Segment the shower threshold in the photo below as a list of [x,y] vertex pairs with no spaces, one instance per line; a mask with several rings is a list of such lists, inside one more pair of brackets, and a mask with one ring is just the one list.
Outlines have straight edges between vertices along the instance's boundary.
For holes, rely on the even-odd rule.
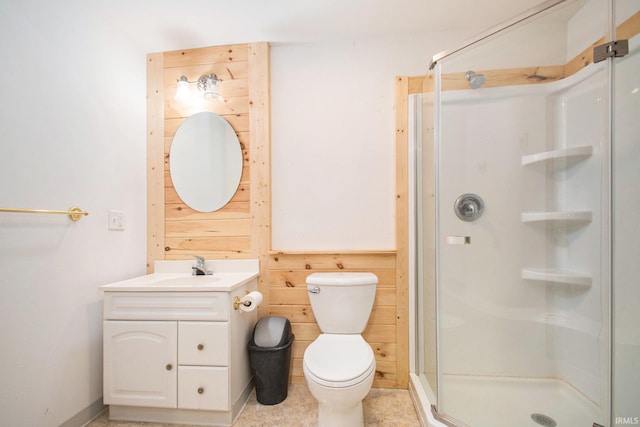
[[[552,426],[552,420],[557,426],[568,427],[577,427],[592,426],[594,422],[604,425],[603,409],[563,380],[547,379],[453,375],[442,375],[442,396],[446,399],[445,408],[440,407],[441,415],[451,414],[451,418],[463,421],[462,425],[474,427],[538,427],[545,422]],[[441,413],[444,408],[446,413]]]

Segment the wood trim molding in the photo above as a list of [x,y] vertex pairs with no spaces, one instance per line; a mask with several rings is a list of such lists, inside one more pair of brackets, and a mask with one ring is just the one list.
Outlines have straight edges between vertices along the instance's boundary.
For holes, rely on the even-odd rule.
[[154,266],[154,261],[164,259],[164,231],[165,218],[164,195],[164,98],[163,71],[163,53],[155,53],[147,55],[147,186],[147,271],[152,274]]
[[398,387],[407,388],[409,379],[409,299],[408,277],[409,243],[408,193],[408,99],[410,78],[406,76],[396,78],[395,95],[396,133],[395,138],[396,168],[396,201],[395,205],[396,215],[396,309],[397,364],[396,381]]
[[262,317],[268,315],[269,305],[269,295],[268,291],[269,275],[269,253],[271,242],[271,189],[270,184],[271,178],[270,167],[271,163],[270,148],[270,77],[269,46],[267,42],[249,44],[248,49],[249,74],[250,132],[251,171],[250,188],[251,231],[252,241],[252,256],[260,259],[260,275],[258,281],[258,289],[264,294],[264,303],[259,307],[258,316]]

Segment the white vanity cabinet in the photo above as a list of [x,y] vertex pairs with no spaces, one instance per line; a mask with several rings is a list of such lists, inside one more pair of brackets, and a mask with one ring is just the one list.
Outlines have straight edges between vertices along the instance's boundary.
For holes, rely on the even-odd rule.
[[104,404],[110,404],[225,411],[229,410],[229,322],[133,321],[105,320],[104,325],[104,373],[105,385]]
[[239,284],[227,287],[198,286],[194,287],[152,286],[131,280],[101,287],[104,292],[104,403],[110,406],[109,419],[118,420],[230,426],[243,408],[252,390],[252,385],[247,344],[256,321],[256,311],[246,312],[232,308],[234,297],[241,298],[245,293],[256,290],[258,280],[254,277]]
[[173,408],[177,407],[177,359],[176,355],[177,341],[177,322],[153,321],[128,321],[106,320],[103,325],[104,343],[104,404],[115,404]]

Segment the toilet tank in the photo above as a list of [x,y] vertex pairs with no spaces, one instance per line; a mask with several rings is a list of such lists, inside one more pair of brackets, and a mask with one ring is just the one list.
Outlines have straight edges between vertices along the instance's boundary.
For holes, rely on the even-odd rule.
[[367,324],[374,302],[378,279],[375,274],[367,272],[330,272],[326,273],[313,273],[306,278],[308,293],[313,312],[319,327],[323,333],[348,334],[359,334],[363,332]]

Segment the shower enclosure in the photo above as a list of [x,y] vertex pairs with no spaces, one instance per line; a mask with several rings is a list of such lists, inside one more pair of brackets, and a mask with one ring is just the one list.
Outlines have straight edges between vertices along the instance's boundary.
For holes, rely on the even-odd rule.
[[433,425],[488,427],[559,426],[575,427],[638,424],[640,415],[640,302],[639,269],[640,211],[640,92],[640,3],[636,0],[551,0],[482,35],[462,48],[434,56],[421,95],[411,101],[416,122],[415,249],[416,355],[410,385],[423,410],[424,421]]

